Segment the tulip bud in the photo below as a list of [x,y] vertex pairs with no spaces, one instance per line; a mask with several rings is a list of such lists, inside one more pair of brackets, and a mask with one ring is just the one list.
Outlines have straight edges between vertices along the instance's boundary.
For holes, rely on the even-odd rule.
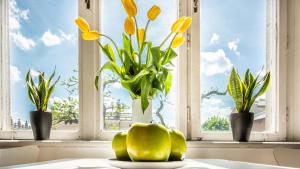
[[128,16],[132,17],[136,16],[137,12],[137,8],[135,3],[134,0],[122,0],[122,3],[125,10],[128,15]]
[[145,31],[144,29],[139,29],[138,32],[139,38],[139,42],[141,46],[144,41]]
[[171,30],[173,33],[177,33],[181,28],[184,22],[186,17],[184,16],[181,17],[175,21],[171,28]]
[[179,31],[180,33],[184,33],[190,26],[192,22],[192,18],[190,17],[186,17]]
[[98,40],[100,37],[99,33],[96,31],[90,31],[88,32],[83,32],[82,35],[82,39],[85,40]]
[[153,6],[152,7],[148,12],[147,15],[149,20],[151,20],[151,21],[155,20],[160,13],[161,11],[159,7],[155,5]]
[[88,32],[90,29],[90,27],[86,20],[85,20],[81,17],[79,16],[75,21],[75,22],[80,30],[83,32]]
[[129,16],[129,17],[126,18],[124,25],[125,32],[129,35],[133,35],[135,32],[135,22],[133,18]]
[[182,35],[177,35],[173,41],[171,46],[173,47],[171,48],[175,48],[179,47],[184,43],[185,39]]

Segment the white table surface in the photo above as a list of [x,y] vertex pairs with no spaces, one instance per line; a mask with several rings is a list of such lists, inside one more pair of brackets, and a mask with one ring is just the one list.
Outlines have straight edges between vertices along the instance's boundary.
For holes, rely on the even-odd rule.
[[[110,169],[116,169],[118,168],[111,167],[106,159],[63,159],[59,160],[49,161],[44,162],[34,163],[22,165],[18,165],[6,167],[0,167],[0,169],[105,169],[103,168]],[[291,169],[293,168],[266,165],[250,163],[241,162],[224,160],[214,159],[198,159],[190,160],[192,159],[188,159],[186,160],[187,164],[183,169]]]

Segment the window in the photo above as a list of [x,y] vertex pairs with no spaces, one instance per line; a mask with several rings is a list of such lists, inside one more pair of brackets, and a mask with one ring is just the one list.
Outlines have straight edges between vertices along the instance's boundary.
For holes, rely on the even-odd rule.
[[[102,77],[103,81],[102,85],[103,95],[103,106],[102,112],[104,120],[104,130],[123,130],[128,128],[131,123],[131,99],[129,94],[121,86],[118,78],[109,72],[105,72]],[[178,16],[178,0],[167,0],[163,1],[155,0],[150,1],[136,1],[138,7],[139,7],[137,19],[139,27],[144,27],[147,22],[147,11],[155,4],[160,6],[162,12],[154,22],[150,22],[148,35],[147,39],[153,40],[154,46],[158,44],[169,34],[171,26]],[[123,31],[123,25],[126,15],[122,5],[119,1],[102,1],[101,8],[101,21],[100,19],[101,27],[101,32],[113,38],[116,42],[118,46],[123,46],[122,35]],[[177,99],[176,100],[177,90],[177,71],[176,62],[173,73],[173,85],[170,94],[166,97],[162,94],[158,94],[156,98],[154,98],[152,107],[154,122],[163,124],[169,127],[175,127],[175,123]],[[107,60],[106,56],[102,55],[101,59],[101,63],[105,63]],[[110,12],[112,9],[120,12],[116,12],[112,16]],[[102,43],[105,44],[110,42],[103,38]]]
[[[193,73],[192,77],[198,77],[198,80],[191,79],[193,86],[200,87],[198,97],[192,96],[198,103],[192,100],[192,110],[194,115],[197,120],[192,119],[194,123],[191,128],[195,131],[193,135],[199,138],[207,140],[214,139],[219,139],[224,140],[231,139],[231,129],[229,119],[230,114],[235,111],[234,104],[231,98],[227,93],[227,84],[230,71],[235,67],[242,76],[248,67],[254,74],[263,74],[268,71],[271,71],[272,79],[272,83],[267,93],[256,100],[251,110],[255,115],[253,129],[253,140],[266,140],[275,135],[279,140],[282,135],[278,136],[278,126],[285,123],[278,123],[278,119],[284,112],[278,113],[279,108],[274,105],[280,92],[279,85],[277,79],[280,78],[278,74],[278,56],[276,43],[278,43],[276,26],[278,22],[276,15],[278,11],[276,6],[277,2],[263,1],[259,0],[251,1],[242,1],[232,0],[220,3],[218,0],[200,0],[200,12],[196,15],[200,21],[200,32],[194,29],[192,32],[200,37],[198,40],[194,40],[194,46],[200,43],[200,50],[192,50],[192,53],[200,54],[199,58],[192,60],[191,67],[200,71],[197,73]],[[281,130],[281,135],[285,131]]]
[[[233,66],[236,68],[241,75],[249,68],[255,75],[262,71],[262,74],[266,72],[267,67],[266,42],[267,21],[266,17],[267,11],[267,1],[263,0],[247,1],[228,1],[222,5],[216,0],[202,0],[200,6],[201,6],[200,23],[201,28],[200,37],[201,62],[200,67],[201,85],[201,127],[203,131],[230,131],[229,115],[234,111],[234,105],[231,98],[226,91],[228,76]],[[253,106],[251,111],[255,113],[253,131],[265,131],[266,120],[267,114],[266,110],[267,103],[265,95],[257,99]],[[248,11],[256,11],[254,14]]]
[[[233,103],[226,92],[227,77],[232,67],[236,67],[241,75],[248,67],[255,74],[263,68],[263,72],[271,70],[272,78],[272,83],[268,93],[255,103],[253,110],[256,114],[255,119],[254,132],[251,138],[257,141],[273,141],[284,140],[286,135],[285,76],[286,59],[285,55],[286,35],[285,22],[286,4],[279,0],[270,1],[264,0],[243,1],[239,0],[229,0],[225,2],[218,0],[190,0],[186,1],[170,0],[153,0],[147,1],[135,0],[139,8],[138,18],[140,28],[146,24],[146,12],[152,5],[156,4],[160,6],[162,12],[155,22],[150,23],[148,38],[156,43],[160,42],[169,32],[171,25],[178,16],[187,15],[192,16],[193,22],[190,30],[184,35],[188,41],[177,51],[179,55],[173,71],[173,85],[170,93],[167,98],[160,95],[153,99],[153,120],[157,123],[162,123],[171,128],[175,127],[179,129],[190,139],[217,140],[232,140],[228,118],[234,107]],[[0,139],[31,139],[33,134],[30,130],[29,111],[34,109],[27,96],[24,77],[28,70],[32,68],[31,75],[36,75],[38,71],[45,71],[48,75],[55,69],[61,79],[51,100],[50,108],[54,113],[54,122],[51,139],[91,139],[110,140],[115,132],[127,129],[131,123],[131,98],[122,88],[117,77],[108,72],[103,73],[101,79],[102,88],[98,93],[94,85],[94,80],[100,65],[106,61],[106,57],[101,53],[96,43],[89,41],[84,41],[79,38],[74,20],[78,15],[86,19],[92,28],[112,37],[116,41],[118,46],[122,46],[121,34],[123,30],[123,24],[126,16],[120,1],[87,1],[83,0],[71,1],[58,1],[46,0],[42,1],[0,0],[0,8],[1,24],[0,37],[1,41],[10,43],[0,43],[0,114],[1,124]],[[101,38],[101,43],[108,43],[107,39]]]
[[[52,130],[78,130],[79,120],[78,74],[78,43],[77,28],[73,26],[73,21],[77,16],[78,3],[74,2],[70,3],[66,1],[59,3],[52,1],[38,1],[40,2],[31,1],[9,0],[9,29],[10,51],[10,85],[11,100],[10,127],[14,130],[26,130],[31,129],[30,120],[30,111],[35,110],[34,105],[28,100],[25,76],[30,68],[31,74],[37,81],[38,72],[43,71],[49,76],[56,69],[56,78],[60,75],[60,80],[53,95],[50,99],[50,104],[48,109],[52,111],[53,121]],[[65,11],[66,7],[68,10],[67,14]]]

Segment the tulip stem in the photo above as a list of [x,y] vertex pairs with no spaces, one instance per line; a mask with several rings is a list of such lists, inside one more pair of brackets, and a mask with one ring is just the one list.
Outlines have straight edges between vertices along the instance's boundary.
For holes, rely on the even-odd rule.
[[166,59],[166,55],[170,52],[171,47],[174,40],[178,34],[179,33],[176,33],[171,41],[169,46],[166,50],[166,53],[164,55],[162,64],[163,63],[164,63]]
[[[140,49],[139,36],[138,30],[139,32],[139,30],[137,22],[136,17],[134,17],[136,28],[136,33],[138,48],[139,51]],[[141,54],[140,53],[138,54],[139,60],[139,66],[141,66]]]
[[164,40],[161,44],[160,47],[162,47],[170,37],[172,35],[172,31]]
[[104,34],[99,34],[99,35],[104,37],[110,40],[113,44],[118,54],[118,55],[122,62],[123,62],[122,58],[119,52],[119,50],[116,44],[113,40],[113,39],[108,36]]

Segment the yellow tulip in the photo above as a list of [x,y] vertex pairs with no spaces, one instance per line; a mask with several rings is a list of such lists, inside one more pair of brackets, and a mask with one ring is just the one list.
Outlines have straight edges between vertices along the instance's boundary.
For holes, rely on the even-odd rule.
[[87,32],[83,32],[82,35],[82,39],[85,40],[98,40],[100,37],[99,33],[97,32],[99,31],[91,31]]
[[139,29],[138,32],[139,37],[139,41],[140,45],[144,42],[145,30],[143,29]]
[[190,26],[192,22],[192,18],[190,17],[186,17],[179,31],[180,33],[184,33]]
[[75,21],[75,22],[80,30],[83,32],[88,32],[90,29],[90,27],[86,20],[85,20],[81,17],[79,16]]
[[182,35],[177,35],[173,41],[171,46],[173,47],[171,48],[175,48],[179,47],[184,43],[185,39]]
[[133,18],[129,16],[129,17],[126,18],[124,25],[125,32],[129,35],[133,35],[135,32],[135,22]]
[[186,17],[184,16],[181,17],[175,21],[171,28],[171,31],[174,33],[180,32],[179,31],[181,28],[184,22]]
[[152,7],[148,12],[147,15],[149,20],[151,20],[151,21],[155,20],[158,15],[159,15],[161,11],[159,7],[157,5],[155,5],[153,6]]
[[128,15],[128,16],[132,17],[136,16],[137,12],[137,7],[134,1],[135,0],[122,0],[122,3],[125,10]]

